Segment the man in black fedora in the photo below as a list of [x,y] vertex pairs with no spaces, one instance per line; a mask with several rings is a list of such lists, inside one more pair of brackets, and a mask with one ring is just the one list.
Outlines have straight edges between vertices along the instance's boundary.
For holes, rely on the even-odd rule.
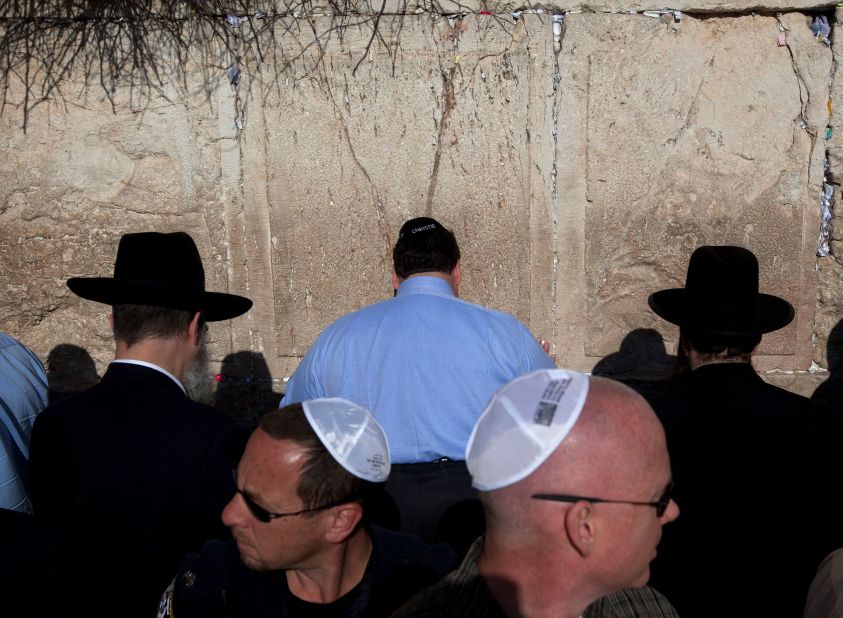
[[838,451],[842,433],[826,411],[805,398],[763,382],[750,363],[763,334],[785,327],[794,318],[794,309],[786,300],[759,292],[759,264],[750,250],[731,246],[698,247],[690,259],[685,288],[661,290],[649,296],[649,305],[660,317],[680,327],[679,353],[685,356],[690,370],[672,384],[667,393],[651,402],[665,427],[675,486],[675,498],[682,507],[682,517],[665,532],[653,570],[652,585],[665,594],[683,616],[800,616],[812,575],[822,558],[842,542]]
[[205,291],[204,271],[197,248],[188,233],[126,233],[119,242],[113,278],[70,278],[67,286],[80,297],[109,305],[116,346],[115,358],[98,385],[46,408],[33,429],[30,466],[33,504],[36,516],[56,527],[60,533],[59,584],[50,607],[65,615],[151,616],[158,598],[186,550],[200,547],[207,539],[226,534],[219,515],[235,491],[225,442],[232,424],[218,411],[189,399],[182,381],[202,354],[206,322],[230,319],[248,311],[252,301],[240,296]]

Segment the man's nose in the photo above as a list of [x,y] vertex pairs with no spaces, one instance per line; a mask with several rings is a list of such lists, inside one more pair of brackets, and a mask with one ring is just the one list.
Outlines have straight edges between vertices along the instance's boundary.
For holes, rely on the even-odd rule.
[[662,525],[670,522],[676,519],[680,515],[680,510],[678,504],[672,499],[671,499],[665,512],[662,517]]
[[238,526],[242,526],[245,519],[245,507],[242,503],[239,494],[235,493],[235,494],[223,510],[222,513],[222,520],[225,525],[232,528]]

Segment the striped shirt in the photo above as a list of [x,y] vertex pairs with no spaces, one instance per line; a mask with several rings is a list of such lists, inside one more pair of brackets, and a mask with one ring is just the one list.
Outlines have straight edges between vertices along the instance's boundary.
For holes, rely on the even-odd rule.
[[[491,594],[477,568],[477,561],[482,551],[483,537],[474,542],[459,569],[453,571],[437,584],[419,593],[393,614],[391,618],[506,618],[504,613]],[[583,614],[581,618],[678,618],[679,614],[665,597],[652,588],[646,587],[622,590],[603,597],[591,604]]]

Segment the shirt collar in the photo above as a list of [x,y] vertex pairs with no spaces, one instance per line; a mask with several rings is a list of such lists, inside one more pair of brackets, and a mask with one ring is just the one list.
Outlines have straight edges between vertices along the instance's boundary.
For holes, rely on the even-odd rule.
[[413,294],[434,294],[453,297],[454,293],[449,282],[447,280],[437,277],[421,275],[416,275],[405,280],[399,285],[397,297]]
[[175,376],[165,369],[155,364],[144,361],[132,359],[115,359],[111,363],[128,364],[142,366],[155,370],[165,375],[178,385],[178,386],[186,396],[187,394],[186,389],[180,380],[178,380]]

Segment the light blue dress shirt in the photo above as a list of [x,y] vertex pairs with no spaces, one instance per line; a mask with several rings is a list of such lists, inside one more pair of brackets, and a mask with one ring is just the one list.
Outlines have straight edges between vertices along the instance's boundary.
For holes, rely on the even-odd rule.
[[48,402],[48,389],[47,378],[43,365],[36,355],[15,339],[0,332],[0,507],[30,513],[32,509],[28,493],[26,470],[29,454],[29,442],[33,424],[38,413],[46,407]]
[[463,461],[467,441],[474,424],[497,389],[521,374],[538,369],[554,367],[553,363],[527,328],[512,316],[467,302],[455,297],[448,282],[437,277],[415,276],[402,282],[396,297],[364,308],[341,318],[326,328],[314,343],[287,384],[283,405],[321,397],[344,397],[369,409],[385,429],[393,463],[415,463],[432,461],[444,457]]

